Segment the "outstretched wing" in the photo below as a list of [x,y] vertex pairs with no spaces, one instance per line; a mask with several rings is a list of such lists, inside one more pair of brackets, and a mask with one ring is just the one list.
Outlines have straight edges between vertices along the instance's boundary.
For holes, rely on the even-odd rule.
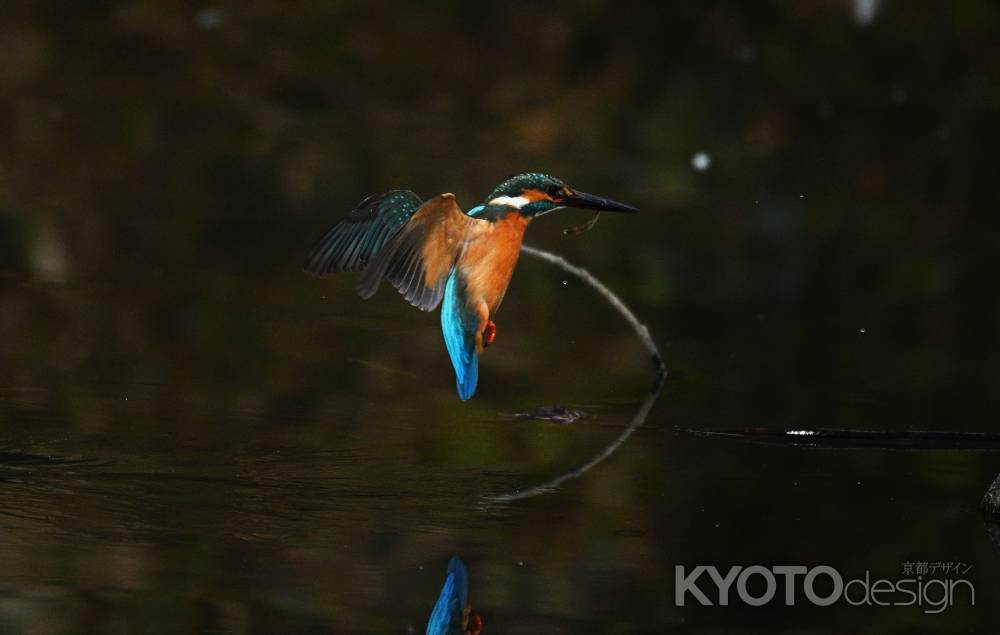
[[387,278],[411,304],[425,311],[434,310],[441,301],[446,280],[465,247],[490,227],[490,222],[465,215],[458,206],[453,194],[443,194],[429,200],[421,206],[391,240],[375,256],[359,277],[357,291],[363,298],[370,298],[377,290],[383,278]]
[[370,196],[363,201],[342,220],[328,230],[314,246],[306,260],[304,268],[307,272],[320,276],[347,271],[360,271],[399,230],[422,204],[421,199],[410,190],[392,190],[381,194]]

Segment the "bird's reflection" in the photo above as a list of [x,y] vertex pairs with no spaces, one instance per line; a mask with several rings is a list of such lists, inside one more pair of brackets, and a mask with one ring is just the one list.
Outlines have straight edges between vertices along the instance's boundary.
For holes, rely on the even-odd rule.
[[426,631],[426,635],[478,635],[482,632],[483,620],[479,614],[472,611],[468,599],[468,576],[464,565],[458,556],[453,556],[449,563],[445,582],[429,619]]

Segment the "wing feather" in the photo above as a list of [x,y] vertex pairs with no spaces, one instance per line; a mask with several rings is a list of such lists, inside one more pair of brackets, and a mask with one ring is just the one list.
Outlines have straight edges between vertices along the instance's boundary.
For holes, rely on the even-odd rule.
[[488,221],[464,215],[452,194],[444,194],[429,200],[420,207],[398,233],[381,248],[359,277],[357,289],[361,297],[369,298],[376,292],[383,278],[388,279],[408,302],[425,311],[433,310],[441,303],[447,278],[463,249],[489,225]]
[[392,190],[365,199],[343,219],[328,230],[314,246],[306,260],[304,267],[307,272],[321,276],[346,271],[362,271],[384,246],[405,224],[421,205],[421,200],[413,192],[405,190]]

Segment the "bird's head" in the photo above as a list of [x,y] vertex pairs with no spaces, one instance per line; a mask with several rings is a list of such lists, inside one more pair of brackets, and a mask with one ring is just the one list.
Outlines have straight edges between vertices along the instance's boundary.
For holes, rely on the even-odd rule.
[[525,173],[511,177],[496,187],[483,204],[487,208],[511,208],[526,216],[536,216],[550,212],[556,209],[566,207],[617,212],[638,212],[636,208],[616,201],[575,190],[559,179],[551,176],[539,173]]

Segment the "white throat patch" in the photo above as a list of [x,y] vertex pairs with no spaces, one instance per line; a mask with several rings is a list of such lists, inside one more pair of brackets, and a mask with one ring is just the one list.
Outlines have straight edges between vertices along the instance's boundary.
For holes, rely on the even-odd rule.
[[504,196],[500,196],[489,201],[489,205],[494,206],[510,206],[519,209],[531,202],[530,200],[522,196],[514,197]]

